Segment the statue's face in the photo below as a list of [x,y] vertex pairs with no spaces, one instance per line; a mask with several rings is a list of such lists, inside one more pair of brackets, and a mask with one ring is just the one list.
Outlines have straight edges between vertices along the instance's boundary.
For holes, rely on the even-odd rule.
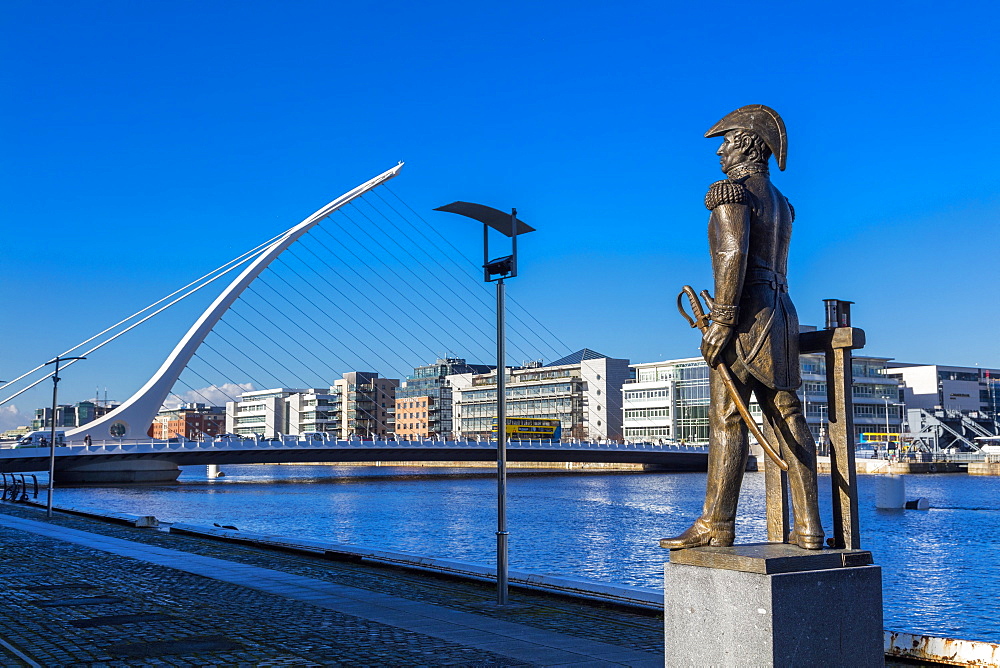
[[722,143],[716,153],[720,156],[720,163],[722,171],[726,172],[744,159],[744,153],[737,144],[733,141],[738,131],[733,130],[726,133]]

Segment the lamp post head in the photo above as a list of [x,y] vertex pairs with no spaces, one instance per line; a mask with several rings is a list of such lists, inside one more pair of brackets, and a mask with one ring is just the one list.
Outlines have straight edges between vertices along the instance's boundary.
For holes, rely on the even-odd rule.
[[[516,218],[516,209],[509,213],[484,205],[461,201],[457,201],[452,203],[435,208],[434,210],[459,214],[483,223],[509,237],[535,231],[535,229]],[[512,224],[516,221],[516,231]]]
[[[459,214],[483,223],[484,237],[484,282],[490,282],[515,277],[517,273],[517,236],[534,231],[533,227],[516,218],[516,208],[507,213],[481,204],[459,201],[433,209],[435,210]],[[512,254],[491,259],[489,256],[488,228],[492,228],[511,239]]]

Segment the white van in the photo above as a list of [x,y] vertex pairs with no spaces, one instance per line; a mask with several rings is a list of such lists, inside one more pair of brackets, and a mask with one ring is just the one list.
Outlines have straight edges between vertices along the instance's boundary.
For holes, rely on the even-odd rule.
[[301,440],[309,442],[323,442],[328,438],[327,432],[303,432],[300,437]]
[[[37,430],[29,433],[20,438],[17,442],[16,448],[39,447],[48,447],[50,438],[52,434],[51,430]],[[55,433],[56,447],[61,447],[65,446],[65,432],[57,430]]]

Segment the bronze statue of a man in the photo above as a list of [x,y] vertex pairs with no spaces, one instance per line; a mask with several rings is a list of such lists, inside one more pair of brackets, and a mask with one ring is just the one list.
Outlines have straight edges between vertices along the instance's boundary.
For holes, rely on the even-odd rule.
[[786,270],[794,209],[769,180],[768,161],[773,153],[780,170],[785,168],[787,141],[784,123],[775,111],[763,105],[747,105],[728,114],[704,135],[710,137],[725,136],[717,153],[727,179],[711,184],[705,202],[710,213],[708,234],[714,277],[715,295],[710,304],[710,323],[703,330],[702,353],[710,368],[710,443],[707,490],[702,515],[682,534],[659,542],[667,549],[732,545],[739,494],[748,454],[748,429],[718,367],[721,361],[729,369],[733,389],[745,405],[754,394],[787,465],[795,523],[788,541],[805,549],[821,549],[824,536],[818,512],[815,445],[795,391],[801,383],[799,366],[798,319],[788,293]]

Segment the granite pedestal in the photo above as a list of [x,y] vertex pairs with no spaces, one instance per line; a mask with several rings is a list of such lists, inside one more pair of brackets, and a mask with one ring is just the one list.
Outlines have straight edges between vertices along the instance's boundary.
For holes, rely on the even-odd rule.
[[884,665],[881,568],[872,564],[871,553],[863,550],[805,550],[788,544],[772,543],[717,548],[709,547],[673,551],[665,568],[665,666],[848,666],[852,668]]

